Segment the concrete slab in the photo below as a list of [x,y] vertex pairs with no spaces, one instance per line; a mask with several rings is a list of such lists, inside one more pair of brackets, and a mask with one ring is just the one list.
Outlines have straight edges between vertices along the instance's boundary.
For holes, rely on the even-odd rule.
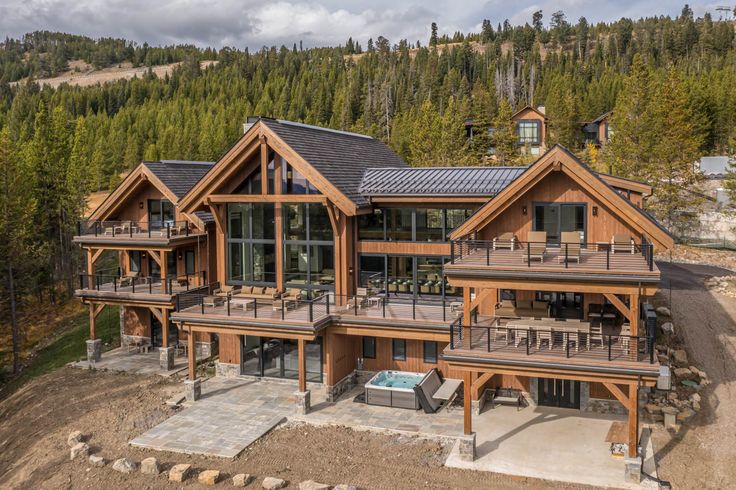
[[165,371],[160,368],[159,353],[157,348],[148,353],[141,353],[129,352],[123,348],[118,348],[104,353],[99,361],[92,363],[86,360],[81,361],[71,364],[75,367],[86,369],[90,367],[101,369],[147,375],[153,374],[168,377],[172,376],[187,369],[187,359],[184,357],[175,357],[173,369]]
[[619,488],[641,488],[627,485],[624,479],[624,467],[622,459],[613,458],[610,453],[610,443],[604,441],[613,421],[625,419],[619,416],[581,413],[573,410],[542,407],[527,407],[519,411],[515,407],[499,406],[473,418],[473,428],[477,437],[476,460],[472,462],[461,460],[457,443],[446,461],[447,466],[573,483]]

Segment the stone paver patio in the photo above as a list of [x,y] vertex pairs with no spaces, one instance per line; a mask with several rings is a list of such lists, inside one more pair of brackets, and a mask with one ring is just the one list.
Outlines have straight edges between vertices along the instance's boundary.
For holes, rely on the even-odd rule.
[[[165,371],[160,368],[159,352],[156,348],[147,353],[143,353],[129,352],[125,349],[121,347],[107,352],[102,353],[101,360],[93,364],[95,369],[106,369],[112,371],[118,371],[139,374],[149,375],[153,374],[168,377],[187,369],[187,361],[186,357],[176,357],[173,370]],[[85,359],[72,364],[73,366],[85,369],[89,368],[91,363]]]

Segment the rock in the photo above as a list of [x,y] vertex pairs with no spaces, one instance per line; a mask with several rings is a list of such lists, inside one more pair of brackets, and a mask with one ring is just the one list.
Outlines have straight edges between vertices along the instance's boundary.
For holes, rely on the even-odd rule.
[[647,403],[645,407],[647,412],[651,414],[660,413],[662,413],[662,407],[657,404],[653,403]]
[[653,423],[660,423],[664,421],[664,415],[660,413],[661,414],[652,414],[651,413],[650,418]]
[[141,465],[140,470],[143,474],[157,475],[161,472],[156,458],[154,457],[150,457],[141,461]]
[[105,465],[105,461],[103,457],[96,455],[90,455],[89,458],[89,462],[92,466],[97,467],[102,467]]
[[693,410],[697,412],[701,410],[701,404],[698,402],[693,402],[692,406]]
[[681,412],[677,414],[676,418],[678,422],[683,422],[687,420],[691,417],[696,413],[695,411],[689,408],[684,408]]
[[350,484],[341,484],[334,487],[332,488],[335,490],[358,490],[358,487],[354,485]]
[[285,487],[288,484],[285,480],[273,477],[266,477],[262,483],[262,488],[266,490],[277,490]]
[[659,306],[661,307],[656,308],[656,313],[663,316],[670,317],[671,313],[670,309],[664,306]]
[[688,358],[687,354],[685,350],[680,349],[673,351],[673,359],[676,365],[680,367],[688,366]]
[[117,459],[113,464],[112,469],[119,472],[127,474],[134,472],[136,469],[136,463],[131,461],[126,458]]
[[674,326],[672,322],[667,322],[662,324],[660,328],[664,333],[669,334],[674,334]]
[[83,434],[79,431],[74,431],[69,434],[67,441],[67,443],[70,448],[76,445],[81,442],[83,442]]
[[701,400],[701,396],[697,393],[693,393],[690,397],[691,400],[695,403],[697,402],[698,404]]
[[177,464],[170,469],[169,474],[169,480],[176,482],[183,482],[188,476],[191,469],[191,464]]
[[699,375],[700,370],[696,367],[694,366],[690,366],[689,369],[693,374],[698,375]]
[[70,460],[75,460],[78,456],[87,457],[89,456],[89,447],[86,443],[80,442],[73,446],[70,450]]
[[675,369],[674,370],[674,375],[678,378],[683,379],[687,379],[693,377],[693,375],[689,368],[677,368]]
[[661,409],[664,414],[677,415],[679,411],[678,412],[677,408],[669,406],[666,406]]
[[204,485],[211,486],[216,484],[220,476],[220,470],[206,470],[201,472],[198,476],[198,481]]
[[330,486],[325,484],[316,482],[312,480],[308,480],[300,483],[299,486],[299,490],[329,490]]
[[232,479],[233,486],[238,487],[244,487],[248,485],[253,480],[253,476],[249,474],[235,474]]

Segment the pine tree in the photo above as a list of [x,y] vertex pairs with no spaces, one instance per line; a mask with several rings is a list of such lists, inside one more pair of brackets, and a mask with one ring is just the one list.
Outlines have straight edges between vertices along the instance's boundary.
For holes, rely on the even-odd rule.
[[502,99],[499,105],[498,112],[493,122],[493,129],[491,137],[495,157],[501,165],[513,165],[517,163],[518,159],[518,138],[514,123],[511,118],[513,113],[510,105],[506,99]]

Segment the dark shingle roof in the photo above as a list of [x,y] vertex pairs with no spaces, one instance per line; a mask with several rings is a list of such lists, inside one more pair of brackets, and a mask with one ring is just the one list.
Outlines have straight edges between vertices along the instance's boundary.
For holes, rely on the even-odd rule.
[[521,175],[528,167],[418,167],[414,168],[390,168],[370,169],[365,172],[360,188],[361,194],[368,196],[429,195],[437,196],[448,195],[471,195],[494,196]]
[[179,199],[192,189],[197,182],[214,166],[214,162],[181,161],[177,160],[165,160],[154,162],[142,162],[146,167],[157,176],[160,181]]
[[383,143],[368,136],[328,129],[285,121],[262,118],[261,121],[342,193],[359,207],[369,205],[368,200],[359,191],[361,180],[366,170],[379,167],[400,168],[407,168],[408,164]]

